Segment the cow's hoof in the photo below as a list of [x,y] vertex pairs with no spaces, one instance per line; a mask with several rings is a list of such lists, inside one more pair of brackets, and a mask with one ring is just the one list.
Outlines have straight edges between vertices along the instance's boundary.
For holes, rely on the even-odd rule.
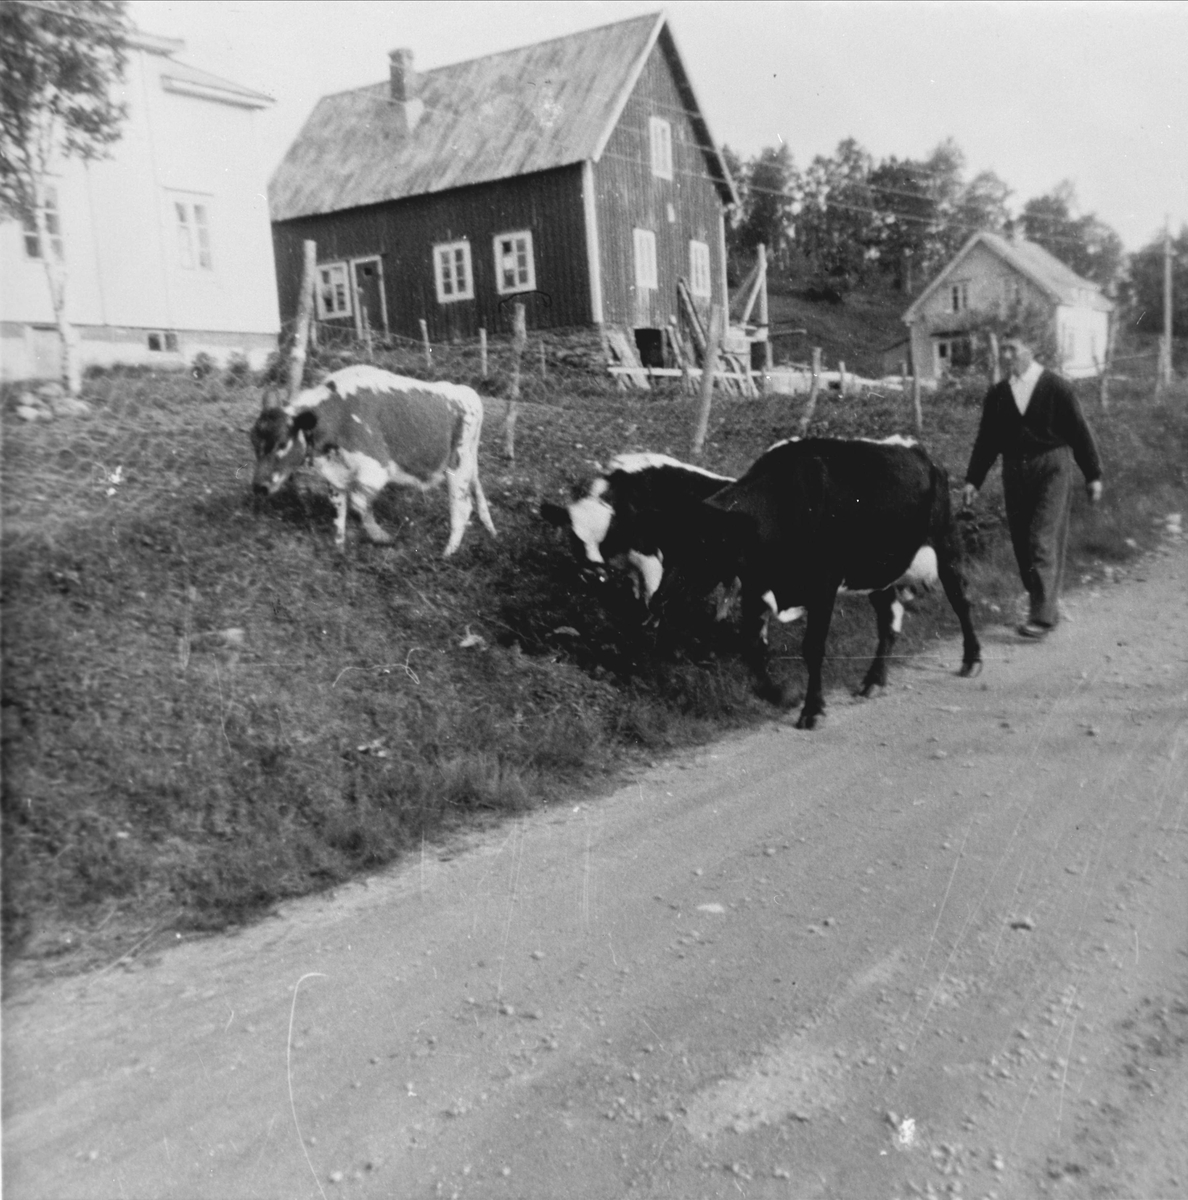
[[812,730],[816,728],[819,720],[823,714],[802,711],[802,712],[796,724],[796,729],[808,730]]
[[968,678],[975,677],[981,674],[983,666],[982,660],[979,659],[973,662],[963,663],[958,675],[963,678]]
[[875,680],[864,683],[858,693],[861,698],[868,699],[882,694],[885,689],[886,685],[884,681]]

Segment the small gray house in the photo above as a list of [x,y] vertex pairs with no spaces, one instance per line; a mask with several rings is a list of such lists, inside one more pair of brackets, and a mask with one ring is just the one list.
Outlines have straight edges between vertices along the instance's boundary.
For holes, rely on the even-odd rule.
[[664,13],[653,13],[522,48],[418,73],[407,49],[390,52],[388,79],[321,99],[273,176],[269,195],[282,321],[294,318],[301,281],[303,240],[317,242],[317,319],[359,335],[364,329],[419,338],[422,320],[432,340],[455,340],[508,329],[510,300],[524,300],[530,328],[619,327],[645,354],[682,310],[677,281],[684,279],[696,310],[727,303],[724,216],[737,197],[728,169],[713,140]]
[[937,379],[971,362],[974,334],[988,319],[1028,309],[1049,314],[1059,361],[1047,364],[1074,378],[1098,374],[1105,360],[1113,304],[1096,284],[1081,277],[1040,245],[1020,238],[1011,239],[989,232],[975,233],[907,309],[901,318],[909,330],[912,361],[921,379]]

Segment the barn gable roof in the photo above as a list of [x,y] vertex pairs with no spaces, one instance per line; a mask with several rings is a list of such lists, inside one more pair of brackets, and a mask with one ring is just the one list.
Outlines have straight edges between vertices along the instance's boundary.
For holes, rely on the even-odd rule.
[[725,202],[737,201],[732,180],[702,116],[663,13],[654,13],[506,52],[408,75],[406,104],[393,102],[388,81],[321,98],[270,181],[269,196],[273,221],[330,212],[503,179],[592,160],[597,162],[655,45],[661,45]]
[[1112,311],[1113,305],[1097,284],[1080,276],[1039,244],[1022,239],[1010,240],[986,230],[974,234],[908,308],[903,315],[903,322],[910,324],[931,295],[959,273],[962,265],[976,246],[982,245],[1038,287],[1056,304]]

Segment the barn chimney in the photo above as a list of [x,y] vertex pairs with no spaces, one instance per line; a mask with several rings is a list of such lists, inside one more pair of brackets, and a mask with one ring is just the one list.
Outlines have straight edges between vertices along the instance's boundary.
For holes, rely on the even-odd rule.
[[395,102],[404,103],[408,101],[410,89],[409,85],[412,72],[413,50],[406,48],[399,48],[391,51],[389,55],[390,61],[390,99]]

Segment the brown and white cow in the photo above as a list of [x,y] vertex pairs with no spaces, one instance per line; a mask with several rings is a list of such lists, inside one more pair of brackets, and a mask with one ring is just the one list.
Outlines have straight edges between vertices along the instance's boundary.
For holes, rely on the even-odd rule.
[[258,494],[273,495],[297,468],[308,462],[331,485],[336,511],[336,547],[345,549],[347,502],[356,511],[370,540],[384,544],[392,539],[376,522],[370,506],[388,484],[427,490],[446,480],[450,505],[450,535],[444,554],[448,557],[457,550],[474,507],[489,533],[496,534],[478,475],[478,452],[483,416],[482,400],[472,388],[442,381],[419,381],[367,365],[353,365],[333,373],[285,407],[273,404],[268,393],[251,433],[257,464],[252,485]]

